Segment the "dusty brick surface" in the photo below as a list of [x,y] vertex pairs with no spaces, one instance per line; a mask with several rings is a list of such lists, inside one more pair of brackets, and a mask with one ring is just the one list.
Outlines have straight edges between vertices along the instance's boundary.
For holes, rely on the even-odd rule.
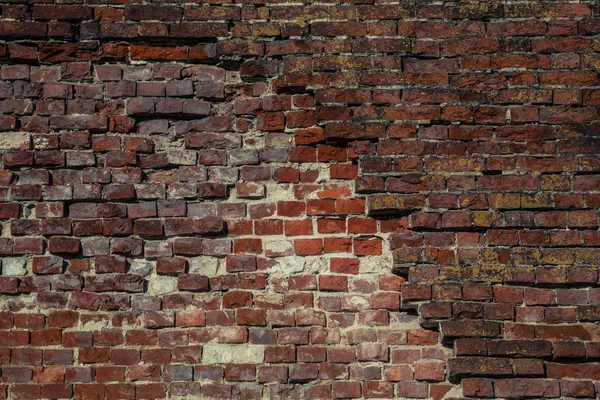
[[0,0],[0,399],[387,398],[597,398],[600,392],[599,264],[600,147],[600,5],[594,0],[571,2],[350,1],[315,3],[244,1]]

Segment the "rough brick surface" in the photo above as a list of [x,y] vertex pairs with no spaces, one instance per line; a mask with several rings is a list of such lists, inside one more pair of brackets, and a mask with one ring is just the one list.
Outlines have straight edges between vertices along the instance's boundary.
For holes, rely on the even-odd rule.
[[288,3],[280,1],[0,0],[0,399],[316,398],[594,398],[600,395],[600,239],[598,213],[600,202],[600,6],[597,1],[357,1]]

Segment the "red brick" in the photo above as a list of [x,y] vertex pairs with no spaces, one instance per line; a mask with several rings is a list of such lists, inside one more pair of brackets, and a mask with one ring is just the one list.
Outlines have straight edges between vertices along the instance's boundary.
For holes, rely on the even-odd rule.
[[323,244],[321,239],[298,239],[294,241],[295,251],[297,255],[317,255],[322,254],[323,250]]
[[332,392],[333,398],[360,398],[362,393],[361,388],[361,384],[358,382],[332,382]]
[[328,276],[322,274],[319,278],[319,289],[322,291],[348,291],[348,282],[346,277],[342,276],[336,276],[332,275]]

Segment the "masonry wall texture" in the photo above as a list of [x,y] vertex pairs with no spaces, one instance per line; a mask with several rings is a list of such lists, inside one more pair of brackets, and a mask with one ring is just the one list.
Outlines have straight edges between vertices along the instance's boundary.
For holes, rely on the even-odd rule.
[[598,211],[600,204],[600,4],[596,1],[395,1],[345,0],[321,3],[254,0],[175,1],[171,0],[0,0],[0,255],[0,399],[387,398],[600,398],[600,237]]

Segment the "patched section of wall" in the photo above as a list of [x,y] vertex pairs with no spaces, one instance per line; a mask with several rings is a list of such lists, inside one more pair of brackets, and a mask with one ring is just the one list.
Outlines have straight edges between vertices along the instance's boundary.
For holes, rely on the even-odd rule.
[[0,1],[0,399],[391,398],[596,398],[600,392],[598,230],[600,63],[600,6],[593,1],[492,3],[430,2],[318,4],[247,2],[217,4],[103,1]]

